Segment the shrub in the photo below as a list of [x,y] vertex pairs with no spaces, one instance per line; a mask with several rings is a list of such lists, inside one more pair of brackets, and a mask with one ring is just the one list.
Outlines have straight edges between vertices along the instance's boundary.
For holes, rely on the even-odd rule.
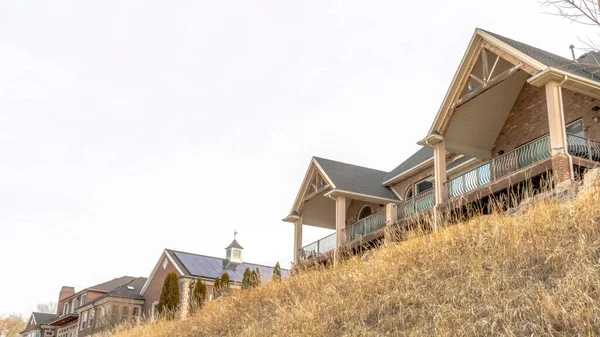
[[272,276],[272,281],[278,282],[282,280],[281,273],[280,265],[279,262],[277,262],[274,268]]
[[222,274],[221,281],[221,294],[225,294],[229,293],[230,289],[230,280],[229,276],[227,272],[225,272]]
[[198,278],[195,285],[193,292],[192,301],[191,306],[192,304],[192,310],[199,309],[203,307],[206,300],[207,290],[206,286],[203,281],[199,278]]
[[250,269],[251,268],[246,268],[243,275],[242,284],[242,290],[244,290],[252,288],[252,273]]
[[221,284],[220,279],[221,278],[217,277],[214,282],[213,289],[213,295],[214,299],[216,299],[221,296]]
[[177,273],[173,272],[168,274],[164,282],[159,302],[159,314],[167,319],[171,319],[174,318],[179,306],[179,282],[176,274]]

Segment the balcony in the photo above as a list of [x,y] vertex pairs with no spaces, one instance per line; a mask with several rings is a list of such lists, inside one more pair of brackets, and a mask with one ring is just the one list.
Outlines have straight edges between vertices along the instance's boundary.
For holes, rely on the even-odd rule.
[[337,236],[335,232],[323,238],[301,248],[301,255],[305,258],[310,258],[319,256],[331,251],[335,249],[336,247]]
[[362,237],[364,237],[386,226],[385,210],[384,210],[364,218],[345,228],[344,228],[342,232],[345,242],[351,242]]
[[595,141],[590,140],[585,138],[570,134],[567,134],[567,145],[569,154],[576,157],[587,159],[591,161],[600,162],[600,143]]
[[478,189],[507,176],[551,157],[549,137],[545,136],[515,149],[509,152],[494,158],[467,172],[444,183],[444,190],[443,199],[447,201],[465,195],[470,192]]
[[408,199],[401,202],[397,205],[397,219],[400,220],[410,216],[416,213],[420,213],[432,208],[434,205],[434,188],[429,190],[418,194],[413,198]]

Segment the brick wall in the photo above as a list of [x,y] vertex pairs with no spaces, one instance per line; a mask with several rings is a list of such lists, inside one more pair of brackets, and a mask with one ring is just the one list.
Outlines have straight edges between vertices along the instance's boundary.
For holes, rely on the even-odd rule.
[[564,112],[565,116],[565,122],[568,124],[579,119],[582,119],[586,138],[593,140],[600,141],[600,122],[594,122],[592,117],[596,116],[600,117],[600,111],[593,111],[592,108],[596,106],[600,106],[600,101],[594,98],[577,93],[564,89],[562,91]]
[[161,259],[154,275],[149,281],[148,287],[147,287],[143,296],[145,301],[143,308],[143,316],[150,317],[152,313],[153,304],[159,301],[162,290],[167,274],[173,272],[177,273],[178,278],[182,276],[177,272],[175,267],[170,260],[167,259],[167,264],[165,268],[163,268],[163,257]]
[[500,133],[496,140],[495,145],[492,149],[492,156],[496,156],[499,151],[509,152],[517,147],[537,138],[549,133],[549,129],[545,91],[544,87],[540,88],[525,84],[516,100],[515,104],[510,112]]
[[[433,169],[433,165],[425,168],[405,178],[399,182],[391,186],[394,191],[404,199],[409,188],[414,188],[414,184],[428,177],[430,177],[434,175]],[[413,189],[413,196],[415,195],[415,191]]]
[[[498,137],[492,150],[492,155],[496,156],[499,150],[503,150],[507,152],[534,139],[549,133],[545,89],[536,87],[526,84],[521,91]],[[600,113],[592,110],[592,108],[600,104],[597,99],[564,89],[562,91],[565,122],[568,124],[582,118],[586,137],[593,140],[600,140],[600,123],[592,121],[594,116],[600,117]]]
[[384,209],[385,209],[385,205],[362,201],[354,199],[350,201],[346,214],[346,225],[348,226],[352,224],[357,221],[358,215],[363,206],[370,206],[372,214],[374,214]]

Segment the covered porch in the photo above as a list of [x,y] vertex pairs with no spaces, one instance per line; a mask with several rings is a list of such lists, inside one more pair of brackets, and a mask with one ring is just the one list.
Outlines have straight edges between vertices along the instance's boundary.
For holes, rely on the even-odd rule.
[[[392,207],[399,200],[391,190],[381,184],[386,172],[348,164],[314,157],[310,165],[293,208],[284,221],[294,223],[294,262],[304,259],[314,259],[332,254],[339,248],[348,246],[364,240],[376,240],[383,236],[383,231],[387,221],[392,220]],[[303,226],[311,226],[333,230],[334,232],[306,245],[303,241]]]

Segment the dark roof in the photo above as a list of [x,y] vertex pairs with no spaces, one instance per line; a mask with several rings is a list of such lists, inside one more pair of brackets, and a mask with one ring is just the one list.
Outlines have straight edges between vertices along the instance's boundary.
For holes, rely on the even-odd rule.
[[38,312],[32,312],[36,325],[42,325],[53,320],[58,317],[58,315]]
[[384,176],[380,183],[383,182],[388,181],[405,172],[423,162],[433,157],[433,149],[429,147],[421,147],[421,148],[398,166]]
[[107,297],[111,297],[132,299],[136,299],[143,300],[144,298],[140,293],[144,285],[148,278],[143,277],[139,277],[110,291],[94,300],[92,303],[98,302],[100,300]]
[[575,62],[571,60],[521,42],[487,31],[483,30],[487,33],[540,62],[549,67],[552,67],[563,70],[572,74],[596,81],[600,81],[600,66],[594,57],[599,55],[596,53],[588,53],[583,55]]
[[[271,280],[274,267],[272,267],[256,264],[243,262],[243,263],[228,264],[226,259],[166,249],[166,250],[182,269],[186,276],[199,277],[211,279],[221,277],[224,272],[227,272],[232,282],[237,282],[241,283],[243,278],[243,274],[246,268],[254,269],[259,268],[264,283]],[[288,276],[289,271],[281,268],[281,273],[284,278]]]
[[373,169],[349,164],[323,158],[315,157],[315,159],[336,187],[336,189],[383,198],[398,200],[397,196],[393,192],[390,188],[382,185],[381,183],[387,173],[383,171]]
[[121,277],[86,288],[68,297],[69,298],[73,298],[86,291],[96,291],[100,292],[107,293],[115,289],[136,279],[136,277],[126,276]]
[[458,158],[448,165],[447,166],[447,170],[451,169],[464,163],[474,158],[470,156],[461,156],[463,157]]
[[237,242],[238,241],[234,239],[225,249],[234,248],[243,249],[243,247]]
[[96,290],[101,291],[108,292],[114,289],[132,281],[138,278],[134,277],[128,276],[121,276],[123,277],[116,278],[112,280],[90,287],[89,287],[84,290]]

